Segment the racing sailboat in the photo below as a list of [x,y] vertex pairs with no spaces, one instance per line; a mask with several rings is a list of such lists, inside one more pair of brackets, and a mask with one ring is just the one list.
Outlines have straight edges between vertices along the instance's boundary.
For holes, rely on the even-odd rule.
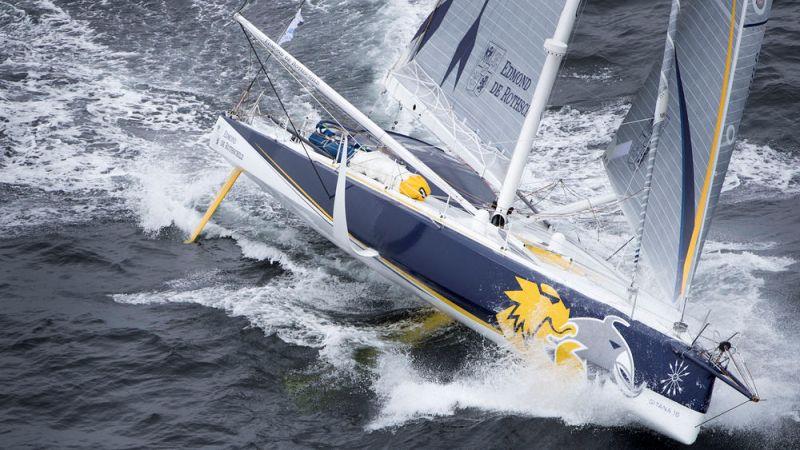
[[[296,124],[269,80],[286,119],[266,128],[253,107],[249,113],[239,108],[220,117],[212,129],[211,144],[235,169],[189,241],[194,241],[242,172],[345,252],[496,344],[518,351],[540,351],[555,364],[581,375],[612,382],[623,392],[619,399],[644,425],[685,444],[694,442],[707,413],[717,379],[754,401],[759,400],[752,378],[731,352],[731,343],[697,339],[705,329],[703,321],[690,330],[684,309],[733,148],[771,8],[771,0],[672,0],[662,57],[636,98],[603,159],[615,197],[598,200],[619,204],[634,233],[636,258],[633,273],[623,273],[568,239],[542,218],[597,205],[597,200],[584,201],[552,211],[538,211],[527,220],[513,210],[525,207],[518,198],[518,187],[581,9],[581,0],[440,0],[420,27],[407,50],[386,77],[386,90],[437,137],[438,145],[383,129],[242,15],[234,14],[254,52],[259,45],[330,117],[313,126]],[[656,283],[641,283],[639,254]],[[261,57],[261,74],[269,74]]]

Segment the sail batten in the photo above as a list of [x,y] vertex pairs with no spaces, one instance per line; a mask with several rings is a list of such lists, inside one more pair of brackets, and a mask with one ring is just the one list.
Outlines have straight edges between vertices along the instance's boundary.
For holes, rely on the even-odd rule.
[[567,0],[441,0],[417,32],[406,54],[395,66],[385,81],[387,90],[409,110],[444,143],[447,149],[468,164],[498,191],[502,183],[513,151],[532,100],[534,90],[546,58],[546,52],[543,46],[546,39],[552,37]]
[[[666,296],[679,306],[688,294],[734,147],[738,128],[749,92],[771,6],[771,0],[684,1],[676,33],[674,70],[669,81],[670,99],[667,119],[655,156],[652,188],[642,242],[644,256]],[[614,141],[606,153],[604,160],[611,183],[619,197],[634,194],[644,186],[643,161],[647,159],[650,121],[657,94],[658,73],[653,72],[636,98]],[[630,222],[635,223],[643,207],[634,201],[623,202],[623,210]]]

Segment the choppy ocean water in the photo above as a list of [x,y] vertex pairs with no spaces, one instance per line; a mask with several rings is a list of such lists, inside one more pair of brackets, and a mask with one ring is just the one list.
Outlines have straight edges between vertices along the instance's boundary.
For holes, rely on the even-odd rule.
[[[0,3],[0,447],[356,446],[583,447],[672,446],[671,442],[641,428],[605,402],[604,392],[559,385],[534,366],[514,362],[467,329],[452,325],[417,343],[395,338],[416,325],[429,310],[345,256],[248,181],[239,183],[221,209],[201,247],[181,244],[227,172],[224,162],[206,148],[206,133],[218,113],[231,107],[252,69],[244,38],[229,19],[239,1],[13,1]],[[697,442],[704,447],[795,447],[800,445],[800,324],[800,138],[796,126],[800,105],[800,4],[777,2],[718,213],[699,271],[693,313],[744,333],[738,345],[752,369],[765,403],[744,406],[708,425]],[[528,185],[535,188],[537,172],[567,179],[581,194],[604,189],[606,179],[596,159],[624,114],[629,98],[648,72],[666,7],[646,0],[593,2],[586,10],[557,98],[572,107],[551,109],[546,118],[546,135],[532,155]],[[381,95],[380,81],[434,2],[430,0],[310,0],[304,10],[306,22],[287,48],[354,102],[389,123],[416,128]],[[293,17],[296,1],[257,1],[247,12],[252,21],[275,37]],[[571,224],[596,250],[610,253],[627,238],[620,218],[605,218],[598,238],[592,219]],[[739,397],[718,385],[711,415],[738,403]],[[289,80],[275,75],[294,107],[309,108],[307,98],[291,95]]]

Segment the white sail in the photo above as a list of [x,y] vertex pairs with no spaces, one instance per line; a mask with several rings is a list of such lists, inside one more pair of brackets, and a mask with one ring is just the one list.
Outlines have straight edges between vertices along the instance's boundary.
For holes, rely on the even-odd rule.
[[[647,214],[642,237],[642,251],[658,282],[677,307],[686,298],[721,189],[734,146],[771,8],[772,0],[683,0],[675,40],[675,63],[669,82],[670,95],[667,115],[655,157]],[[638,199],[644,185],[653,114],[657,98],[660,70],[657,66],[640,92],[604,159],[612,185],[623,202],[623,212],[635,227],[642,207]]]
[[529,108],[533,93],[546,58],[545,40],[552,37],[567,0],[441,0],[417,32],[406,55],[397,64],[386,79],[387,89],[408,109],[419,115],[422,121],[449,149],[472,167],[496,189],[501,187],[513,151]]

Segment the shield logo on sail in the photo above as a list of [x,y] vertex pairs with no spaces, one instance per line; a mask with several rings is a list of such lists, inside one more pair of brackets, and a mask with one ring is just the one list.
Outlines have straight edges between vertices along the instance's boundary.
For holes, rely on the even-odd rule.
[[485,89],[500,63],[505,58],[506,50],[495,43],[490,41],[486,48],[478,65],[473,71],[468,83],[466,90],[475,96],[479,96]]

